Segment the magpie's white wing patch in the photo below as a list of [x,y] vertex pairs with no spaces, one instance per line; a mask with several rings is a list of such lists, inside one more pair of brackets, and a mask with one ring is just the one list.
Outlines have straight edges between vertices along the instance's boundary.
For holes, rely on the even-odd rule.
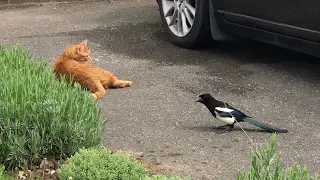
[[219,111],[226,112],[230,113],[231,112],[235,110],[224,107],[216,107],[215,109]]
[[217,107],[216,106],[215,111],[220,114],[221,117],[229,117],[231,116],[234,117],[232,116],[237,117],[244,116],[244,114],[240,111],[235,109],[231,109],[226,107]]
[[235,116],[234,118],[229,112],[223,112],[221,113],[217,112],[218,110],[215,111],[216,117],[216,119],[220,120],[220,121],[225,123],[228,124],[234,124],[235,120]]

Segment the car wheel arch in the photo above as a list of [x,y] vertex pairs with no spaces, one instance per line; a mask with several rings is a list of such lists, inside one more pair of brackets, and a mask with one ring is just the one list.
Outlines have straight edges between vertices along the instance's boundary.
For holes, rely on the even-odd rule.
[[230,35],[226,33],[222,30],[221,29],[218,24],[215,13],[215,9],[212,1],[210,1],[209,4],[209,9],[210,23],[210,27],[212,38],[216,41],[228,41],[234,39],[233,36]]

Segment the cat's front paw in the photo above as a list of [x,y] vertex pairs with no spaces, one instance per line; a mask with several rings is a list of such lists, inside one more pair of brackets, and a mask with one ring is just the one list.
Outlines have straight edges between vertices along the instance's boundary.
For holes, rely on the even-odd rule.
[[97,101],[98,97],[95,93],[91,93],[91,94],[95,101],[96,99]]
[[127,84],[127,86],[131,86],[132,85],[132,81],[128,81]]

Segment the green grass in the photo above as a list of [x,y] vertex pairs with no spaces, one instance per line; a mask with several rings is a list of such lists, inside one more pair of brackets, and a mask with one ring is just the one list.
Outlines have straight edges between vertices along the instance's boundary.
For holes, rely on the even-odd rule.
[[53,74],[52,69],[41,59],[37,62],[31,56],[29,52],[20,47],[16,47],[9,49],[0,46],[0,105],[0,163],[4,164],[8,170],[18,167],[22,168],[29,164],[38,162],[41,157],[48,156],[53,156],[57,158],[65,158],[69,157],[83,147],[87,148],[95,146],[100,143],[100,133],[102,132],[105,122],[100,119],[100,110],[96,102],[77,84],[73,87],[64,80],[58,81]]
[[286,170],[285,171],[281,162],[281,156],[280,152],[277,152],[276,136],[274,133],[270,138],[270,143],[265,147],[261,148],[257,147],[250,150],[251,166],[247,171],[243,170],[239,171],[237,175],[237,180],[315,180],[319,179],[317,175],[311,175],[307,167],[302,167],[296,163],[293,167],[291,167]]

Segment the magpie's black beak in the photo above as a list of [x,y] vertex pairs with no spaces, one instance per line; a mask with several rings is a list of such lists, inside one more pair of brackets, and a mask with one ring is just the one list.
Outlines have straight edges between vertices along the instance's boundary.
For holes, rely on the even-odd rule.
[[195,102],[199,102],[202,103],[203,101],[203,99],[201,98],[199,99]]

